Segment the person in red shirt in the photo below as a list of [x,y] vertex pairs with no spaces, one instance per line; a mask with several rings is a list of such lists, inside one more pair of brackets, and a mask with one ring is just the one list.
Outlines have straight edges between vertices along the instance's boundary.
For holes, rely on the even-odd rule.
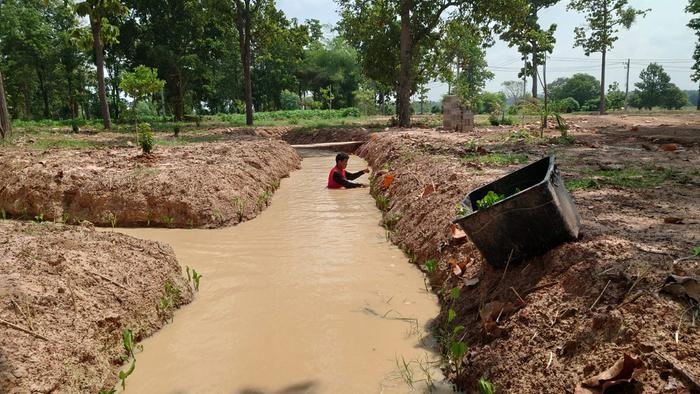
[[347,164],[349,159],[348,155],[344,153],[339,153],[336,157],[336,166],[331,169],[328,178],[328,183],[327,187],[332,189],[366,187],[366,184],[351,182],[355,179],[366,173],[370,173],[368,168],[357,172],[352,173],[346,171]]

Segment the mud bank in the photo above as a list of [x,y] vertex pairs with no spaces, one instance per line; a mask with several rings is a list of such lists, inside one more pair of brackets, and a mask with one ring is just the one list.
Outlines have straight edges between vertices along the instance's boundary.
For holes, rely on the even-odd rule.
[[268,205],[271,195],[279,185],[279,181],[299,166],[300,158],[290,146],[281,141],[241,135],[226,142],[193,144],[181,146],[157,146],[153,154],[144,157],[136,148],[34,151],[23,149],[5,149],[0,152],[0,208],[6,217],[23,219],[52,220],[74,223],[86,220],[100,226],[125,226],[200,227],[210,228],[232,225],[254,217]]
[[[428,259],[436,259],[436,271],[428,274],[442,307],[434,328],[437,337],[448,338],[456,325],[466,327],[462,339],[470,348],[464,357],[452,360],[446,372],[459,387],[471,393],[482,375],[493,382],[499,392],[528,393],[570,393],[584,379],[610,368],[624,353],[640,357],[646,366],[636,374],[636,387],[643,392],[697,392],[691,378],[700,376],[700,331],[693,321],[686,301],[658,292],[669,274],[699,277],[700,259],[673,260],[690,254],[690,249],[700,244],[700,180],[697,142],[676,141],[682,145],[675,152],[665,152],[657,145],[674,137],[659,138],[651,148],[647,138],[637,138],[622,127],[601,129],[582,129],[573,134],[583,141],[570,145],[553,145],[545,141],[514,137],[508,129],[488,130],[480,129],[466,135],[422,131],[383,133],[374,137],[357,152],[376,170],[371,189],[378,205],[385,210],[383,222],[392,240],[426,271]],[[554,152],[566,181],[599,173],[595,188],[581,188],[572,193],[582,218],[582,238],[577,242],[565,244],[523,264],[497,271],[484,264],[476,248],[468,240],[452,238],[450,224],[456,213],[456,206],[467,192],[502,176],[523,164],[496,164],[495,153],[529,162]],[[645,187],[627,187],[604,177],[609,171],[621,177],[624,169],[640,166],[671,174]],[[632,184],[656,171],[623,179]],[[452,301],[450,295],[454,286],[461,289],[458,300]],[[448,324],[447,310],[453,308],[457,317]],[[675,217],[683,224],[669,224]]]
[[[56,392],[65,393],[97,393],[100,389],[113,387],[117,380],[115,368],[122,363],[121,357],[124,353],[121,336],[122,329],[130,328],[138,342],[162,327],[171,316],[172,309],[191,301],[192,293],[170,246],[110,232],[97,232],[89,227],[0,221],[0,320],[0,389],[2,393]],[[178,296],[172,296],[173,307],[166,310],[157,308],[159,300],[166,295],[166,283],[177,289]]]
[[282,135],[282,139],[290,144],[308,144],[321,143],[338,142],[361,141],[365,141],[369,139],[369,132],[366,128],[356,127],[338,127],[334,128],[308,129],[301,128],[292,129]]

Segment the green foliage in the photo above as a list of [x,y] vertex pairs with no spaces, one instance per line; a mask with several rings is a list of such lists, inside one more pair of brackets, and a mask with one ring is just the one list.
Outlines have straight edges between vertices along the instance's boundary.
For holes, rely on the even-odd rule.
[[125,389],[126,380],[133,372],[135,368],[136,359],[134,353],[134,340],[133,333],[130,329],[126,328],[122,330],[122,342],[123,346],[127,353],[127,361],[130,357],[133,360],[129,369],[125,371],[120,371],[118,375],[121,381],[122,389]]
[[149,154],[152,152],[154,144],[154,140],[150,125],[147,123],[143,123],[138,126],[139,130],[140,138],[139,143],[141,147],[144,154]]
[[486,113],[501,113],[506,106],[506,95],[502,92],[491,93],[491,92],[482,92],[476,101],[476,104],[474,109],[476,114],[477,113],[481,114]]
[[686,12],[695,16],[688,22],[688,27],[695,31],[695,33],[698,39],[696,43],[695,48],[693,55],[693,59],[695,62],[692,67],[693,72],[691,78],[695,83],[700,82],[700,0],[690,0],[686,8]]
[[472,154],[464,155],[463,160],[468,161],[475,161],[479,162],[483,164],[500,166],[514,164],[518,164],[526,162],[528,158],[527,154],[519,153],[490,153],[485,155],[481,155],[477,153]]
[[496,393],[495,386],[489,381],[483,377],[482,376],[477,383],[477,388],[480,394],[494,394]]
[[298,95],[290,91],[285,89],[280,94],[280,108],[283,110],[299,110],[301,107],[301,103]]
[[156,69],[140,65],[135,68],[133,72],[124,72],[119,87],[130,96],[137,100],[160,91],[165,85],[165,81],[158,79],[158,69]]
[[581,105],[572,97],[568,97],[561,100],[553,102],[551,105],[556,108],[560,112],[570,113],[579,111]]
[[660,186],[663,182],[676,176],[673,170],[653,167],[654,168],[637,168],[611,169],[592,171],[586,171],[584,176],[565,181],[565,184],[568,190],[588,189],[604,187],[629,188],[629,189],[652,188]]
[[619,89],[619,85],[617,82],[613,82],[609,87],[606,97],[606,108],[613,110],[617,110],[621,109],[625,107],[625,94]]
[[429,259],[425,264],[425,270],[430,274],[434,273],[436,271],[437,265],[436,260],[434,259]]
[[695,257],[699,256],[700,254],[700,246],[695,246],[691,251],[691,255]]
[[687,96],[674,84],[670,82],[670,77],[664,70],[662,66],[655,63],[652,63],[640,73],[640,81],[634,85],[638,88],[634,93],[635,95],[633,103],[635,107],[651,109],[657,106],[662,106],[668,109],[679,109],[688,104]]
[[198,291],[200,286],[200,281],[202,277],[202,275],[197,272],[197,271],[193,269],[192,272],[192,279],[195,291]]
[[563,100],[569,98],[573,99],[580,104],[592,99],[596,99],[600,93],[600,83],[595,77],[588,74],[578,73],[570,77],[559,78],[550,84],[548,88],[550,96],[554,100]]
[[489,207],[502,200],[505,199],[505,195],[499,195],[493,191],[489,191],[483,198],[477,201],[477,205],[478,209],[483,209]]
[[389,209],[390,205],[390,201],[389,197],[381,194],[377,194],[375,197],[375,201],[377,208],[381,210],[382,211],[386,211]]

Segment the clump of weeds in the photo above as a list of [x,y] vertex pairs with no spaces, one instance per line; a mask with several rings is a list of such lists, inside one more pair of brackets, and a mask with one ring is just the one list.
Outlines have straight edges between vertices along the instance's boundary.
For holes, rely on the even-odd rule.
[[192,283],[195,290],[196,291],[200,290],[199,289],[200,282],[202,275],[197,272],[196,270],[192,269],[191,270],[189,266],[186,266],[186,272],[188,280],[188,282]]
[[390,201],[389,197],[379,194],[375,197],[375,202],[378,209],[382,211],[386,211],[389,209],[390,205]]

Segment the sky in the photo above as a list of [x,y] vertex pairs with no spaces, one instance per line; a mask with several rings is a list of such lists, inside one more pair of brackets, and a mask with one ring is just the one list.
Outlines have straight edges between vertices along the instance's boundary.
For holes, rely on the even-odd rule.
[[[630,58],[630,91],[634,90],[634,83],[639,81],[639,74],[650,62],[660,63],[671,77],[671,81],[684,90],[696,90],[699,86],[690,79],[693,52],[697,38],[687,24],[692,16],[684,11],[689,0],[630,0],[629,4],[638,9],[652,9],[644,18],[640,18],[629,30],[621,30],[613,47],[607,54],[606,85],[618,81],[623,92],[625,87],[626,69],[623,64]],[[575,27],[584,24],[584,15],[566,9],[567,0],[563,0],[555,6],[540,12],[540,23],[544,28],[555,22],[558,26],[555,35],[557,42],[547,66],[547,82],[579,72],[591,74],[600,79],[600,53],[586,57],[581,48],[573,48]],[[502,82],[516,79],[522,62],[516,48],[510,48],[496,37],[496,45],[487,49],[486,58],[495,77],[485,85],[487,91],[500,91]],[[303,21],[307,19],[319,19],[322,24],[335,25],[338,21],[337,4],[331,0],[278,0],[277,5],[287,16]],[[430,100],[439,100],[447,91],[447,85],[439,82],[430,83]],[[531,78],[528,82],[528,92],[531,88]]]

